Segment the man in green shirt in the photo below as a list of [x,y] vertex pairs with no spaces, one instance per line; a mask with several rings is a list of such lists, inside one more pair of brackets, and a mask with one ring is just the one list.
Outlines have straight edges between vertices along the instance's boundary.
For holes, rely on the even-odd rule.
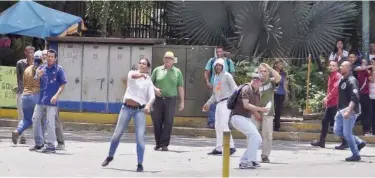
[[153,83],[155,87],[155,92],[156,96],[155,101],[153,105],[153,110],[151,113],[154,129],[155,138],[156,144],[154,150],[159,150],[160,148],[164,151],[168,151],[168,148],[170,141],[176,108],[176,101],[177,93],[179,94],[180,102],[179,110],[182,111],[184,108],[184,82],[183,78],[182,73],[178,68],[173,65],[176,60],[173,52],[167,51],[164,56],[164,65],[157,67],[153,70],[151,78]]
[[[261,91],[260,107],[264,107],[269,109],[269,111],[263,113],[261,118],[256,119],[252,117],[252,122],[259,128],[261,124],[262,128],[262,137],[263,141],[262,148],[262,152],[261,159],[262,157],[262,162],[266,163],[270,163],[269,157],[272,147],[273,121],[275,113],[274,106],[274,94],[277,84],[281,81],[281,77],[278,72],[267,64],[263,63],[258,67],[258,72],[262,77],[263,83],[259,89],[260,93]],[[271,73],[272,77],[269,77]]]

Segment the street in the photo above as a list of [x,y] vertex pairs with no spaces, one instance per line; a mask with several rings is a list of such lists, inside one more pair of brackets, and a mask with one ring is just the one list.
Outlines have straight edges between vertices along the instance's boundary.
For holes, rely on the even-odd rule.
[[[78,132],[65,132],[66,144],[66,150],[59,151],[55,154],[45,154],[37,152],[29,152],[28,147],[33,143],[30,130],[26,131],[27,139],[27,145],[20,145],[14,146],[11,140],[11,134],[12,128],[0,127],[0,176],[26,176],[30,177],[35,176],[41,177],[46,176],[52,177],[57,176],[71,177],[76,176],[93,176],[160,177],[170,176],[179,177],[221,177],[222,157],[218,156],[207,156],[215,144],[215,139],[203,138],[172,137],[172,141],[169,152],[153,151],[153,135],[147,135],[147,139],[144,163],[145,172],[140,173],[135,172],[136,166],[136,148],[133,134],[124,134],[113,161],[106,168],[102,168],[101,164],[108,152],[110,138],[113,133],[92,131]],[[369,176],[374,177],[375,147],[370,144],[362,150],[362,161],[357,163],[349,163],[342,161],[350,154],[349,150],[340,151],[332,149],[336,144],[328,143],[325,149],[312,148],[307,142],[274,141],[274,148],[270,157],[272,164],[261,164],[262,167],[255,170],[238,170],[238,162],[245,149],[245,140],[234,140],[238,151],[230,158],[230,177],[250,177],[254,176],[273,177],[300,177],[333,176],[337,177],[346,176]]]

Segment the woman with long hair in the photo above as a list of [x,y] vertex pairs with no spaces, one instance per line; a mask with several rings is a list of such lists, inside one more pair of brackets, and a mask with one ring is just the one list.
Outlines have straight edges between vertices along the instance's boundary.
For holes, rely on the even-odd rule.
[[143,172],[143,161],[145,146],[145,139],[144,139],[146,123],[146,114],[150,113],[150,109],[155,98],[154,86],[148,73],[151,65],[147,58],[143,58],[139,61],[137,70],[132,70],[128,73],[126,90],[123,101],[123,105],[120,112],[115,130],[111,140],[111,142],[108,156],[107,157],[102,164],[103,167],[108,165],[113,159],[115,153],[120,141],[122,135],[126,129],[132,117],[134,118],[135,131],[137,148],[137,155],[138,159],[137,172]]
[[336,46],[334,50],[331,54],[329,58],[329,60],[333,60],[339,62],[340,65],[342,58],[343,59],[344,59],[348,57],[349,53],[348,51],[344,50],[345,49],[344,45],[343,40],[337,40],[336,42]]
[[274,94],[275,106],[275,110],[274,127],[274,131],[279,131],[280,129],[280,121],[281,113],[285,99],[288,98],[288,85],[287,74],[283,69],[283,61],[279,59],[276,59],[273,66],[274,70],[275,70],[280,74],[281,78],[281,79],[276,89]]

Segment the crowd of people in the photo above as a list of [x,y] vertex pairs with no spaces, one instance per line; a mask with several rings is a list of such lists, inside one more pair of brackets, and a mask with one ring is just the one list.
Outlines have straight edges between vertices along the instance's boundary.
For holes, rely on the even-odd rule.
[[[225,52],[224,47],[216,47],[216,56],[210,59],[205,68],[204,76],[207,87],[212,91],[212,95],[202,108],[202,112],[209,112],[208,127],[215,129],[216,133],[216,147],[207,155],[221,155],[223,151],[223,132],[229,130],[229,123],[247,137],[247,148],[240,160],[239,167],[243,169],[254,169],[260,166],[260,162],[267,163],[271,162],[269,158],[272,149],[273,131],[280,131],[280,117],[284,100],[288,95],[288,87],[287,75],[283,70],[283,61],[278,59],[273,62],[273,67],[265,63],[259,65],[248,82],[238,86],[234,79],[235,69],[232,60],[224,56]],[[114,133],[111,139],[108,154],[101,166],[106,166],[112,161],[121,138],[132,118],[134,119],[135,127],[137,154],[137,171],[142,173],[145,146],[146,114],[151,114],[154,130],[155,145],[154,150],[169,151],[168,147],[170,142],[174,118],[177,109],[181,111],[184,109],[184,81],[182,73],[174,64],[177,60],[173,52],[169,51],[164,54],[164,64],[155,68],[149,76],[151,64],[147,58],[140,58],[137,69],[129,71],[126,80],[126,90]],[[16,145],[20,137],[20,143],[26,142],[22,134],[28,127],[33,126],[34,144],[29,150],[34,151],[41,150],[45,153],[52,153],[65,147],[57,102],[67,82],[63,68],[56,63],[57,52],[53,49],[34,52],[34,47],[28,46],[25,50],[26,59],[18,60],[17,65],[17,102],[20,121],[16,130],[12,132],[12,140]],[[338,43],[338,50],[331,56],[329,68],[330,72],[328,83],[327,96],[323,101],[327,109],[322,124],[322,132],[320,140],[313,142],[311,145],[325,147],[325,139],[330,124],[334,123],[334,131],[342,140],[341,149],[350,148],[353,156],[348,157],[345,161],[357,161],[361,159],[358,152],[367,145],[364,141],[353,135],[352,130],[357,119],[357,114],[362,112],[360,117],[363,123],[369,123],[371,103],[375,101],[375,82],[371,68],[364,59],[361,65],[356,65],[356,54],[347,53],[342,50],[342,45]],[[234,154],[236,150],[232,136],[230,142],[230,155]],[[363,126],[364,133],[368,134],[372,131],[368,124]],[[375,57],[370,61],[375,66]],[[256,154],[261,147],[261,155]],[[262,134],[258,133],[261,127]]]

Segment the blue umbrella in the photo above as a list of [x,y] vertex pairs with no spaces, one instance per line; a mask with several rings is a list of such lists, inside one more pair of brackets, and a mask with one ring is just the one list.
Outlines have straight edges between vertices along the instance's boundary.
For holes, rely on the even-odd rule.
[[52,37],[57,36],[73,25],[81,21],[83,18],[66,13],[49,8],[35,2],[31,1],[20,1],[0,14],[0,34],[15,34],[33,37],[36,37],[44,39],[48,37]]

